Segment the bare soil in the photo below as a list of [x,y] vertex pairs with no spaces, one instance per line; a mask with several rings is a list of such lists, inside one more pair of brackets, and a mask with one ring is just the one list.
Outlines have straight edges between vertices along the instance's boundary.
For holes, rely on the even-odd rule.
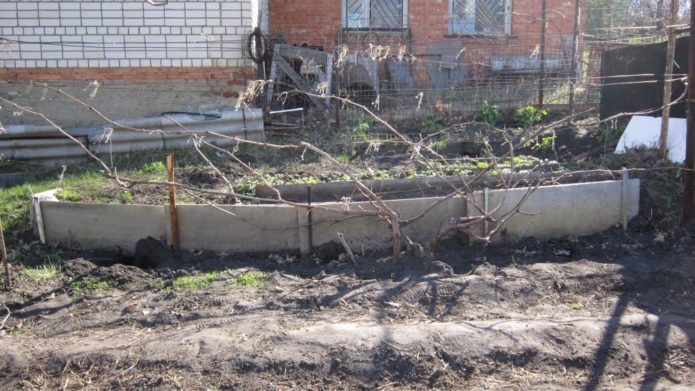
[[[102,254],[61,252],[65,271],[53,279],[36,283],[17,270],[16,290],[0,295],[11,311],[0,339],[0,388],[5,389],[298,389],[627,389],[693,389],[695,383],[695,249],[689,236],[658,235],[616,231],[585,238],[539,242],[531,240],[509,247],[474,247],[452,240],[444,244],[436,262],[427,262],[405,255],[398,261],[369,254],[359,257],[356,265],[342,259],[297,259],[289,255],[160,254],[160,266],[143,270]],[[217,279],[207,288],[178,291],[166,288],[173,277],[218,271]],[[76,282],[89,280],[110,281],[107,289],[91,292],[75,291]],[[257,284],[241,285],[233,278],[248,272],[261,273],[267,278]]]
[[[63,267],[61,272],[48,280],[32,280],[20,265],[13,265],[14,290],[0,293],[0,323],[0,347],[0,389],[224,390],[231,389],[444,389],[695,390],[695,243],[691,230],[677,229],[682,184],[678,169],[657,160],[649,150],[621,156],[604,155],[596,139],[573,131],[558,132],[556,150],[539,157],[575,163],[577,169],[629,167],[642,182],[640,215],[632,221],[628,233],[617,228],[596,236],[545,241],[527,240],[510,246],[472,246],[456,237],[442,243],[432,263],[404,254],[396,261],[379,252],[359,255],[354,265],[337,246],[323,246],[313,257],[299,258],[291,254],[212,254],[201,252],[175,254],[156,241],[142,241],[135,256],[58,249],[26,243],[14,249],[25,267],[42,264],[48,256]],[[178,173],[185,183],[214,188],[222,185],[214,171],[191,167]],[[405,152],[384,147],[370,165],[396,172]],[[208,286],[189,289],[171,289],[176,278],[214,273],[214,281]],[[332,176],[320,162],[308,162],[291,175]],[[164,189],[132,190],[136,202],[159,199]],[[263,279],[244,285],[238,277],[253,273],[261,274]],[[454,156],[470,146],[464,141],[449,145]],[[231,174],[237,168],[222,167]]]

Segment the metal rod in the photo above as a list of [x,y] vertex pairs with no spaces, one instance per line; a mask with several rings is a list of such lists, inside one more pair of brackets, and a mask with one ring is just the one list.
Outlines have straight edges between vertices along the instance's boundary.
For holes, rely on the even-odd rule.
[[177,252],[180,248],[180,244],[177,218],[176,197],[176,187],[172,184],[175,180],[174,169],[174,154],[169,154],[166,158],[167,177],[170,184],[168,185],[169,207],[172,238],[172,246]]
[[621,216],[622,226],[624,231],[627,231],[628,223],[628,181],[629,177],[627,168],[623,168],[622,173],[622,189]]
[[664,76],[662,121],[659,142],[659,158],[664,159],[667,157],[668,149],[668,139],[670,112],[671,93],[672,89],[672,83],[670,75],[672,74],[675,54],[675,30],[672,26],[676,23],[676,19],[678,12],[678,0],[671,0],[670,15],[668,31],[668,39],[666,57],[666,64]]
[[313,247],[313,239],[312,234],[313,236],[312,213],[312,209],[311,205],[312,201],[311,195],[312,185],[307,185],[307,206],[308,204],[307,212],[308,238],[309,250],[309,254],[311,254]]
[[10,272],[9,265],[9,259],[5,243],[3,230],[2,225],[2,221],[0,218],[0,256],[2,260],[4,266],[5,282],[4,286],[5,290],[9,290],[11,286]]
[[[489,212],[489,200],[490,202],[489,188],[485,188],[483,193],[484,199],[484,203],[483,208],[486,216]],[[484,231],[483,235],[488,235],[489,231],[489,222],[487,218],[486,218],[484,222]]]
[[685,170],[684,196],[683,207],[683,225],[688,225],[692,221],[694,189],[695,181],[695,147],[695,81],[695,0],[691,0],[690,30],[689,47],[688,97],[688,101],[686,145],[686,154],[684,166]]
[[304,111],[304,108],[294,108],[292,109],[281,110],[275,111],[270,111],[269,114],[272,115],[286,113],[296,112],[300,112]]
[[543,0],[541,6],[541,26],[540,59],[539,87],[538,98],[538,104],[541,109],[544,104],[544,88],[545,58],[545,38],[546,32],[547,0]]
[[573,115],[575,110],[575,92],[577,80],[577,69],[579,45],[579,28],[581,17],[581,0],[576,0],[574,26],[572,46],[572,51],[570,69],[570,83],[569,106],[570,115]]

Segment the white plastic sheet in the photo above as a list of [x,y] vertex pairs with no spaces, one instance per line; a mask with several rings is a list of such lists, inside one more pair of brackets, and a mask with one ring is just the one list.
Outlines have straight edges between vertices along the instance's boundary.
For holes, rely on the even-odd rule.
[[[641,146],[646,146],[650,148],[658,148],[662,117],[637,116],[633,116],[620,139],[616,148],[615,153],[625,153],[625,150]],[[670,161],[678,163],[683,163],[685,159],[686,131],[687,125],[686,119],[678,118],[670,118],[669,123],[669,130],[667,143],[668,153],[667,157]]]

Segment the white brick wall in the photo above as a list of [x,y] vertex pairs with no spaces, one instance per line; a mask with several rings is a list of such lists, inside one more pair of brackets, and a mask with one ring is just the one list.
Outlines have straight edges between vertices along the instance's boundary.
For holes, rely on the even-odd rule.
[[137,1],[106,0],[98,1],[62,1],[58,0],[32,1],[0,1],[0,45],[4,46],[0,53],[0,67],[13,68],[54,67],[117,67],[192,66],[247,66],[251,64],[244,56],[247,37],[252,29],[251,2],[261,0],[231,0],[170,1],[167,5],[159,7],[152,6],[141,0]]

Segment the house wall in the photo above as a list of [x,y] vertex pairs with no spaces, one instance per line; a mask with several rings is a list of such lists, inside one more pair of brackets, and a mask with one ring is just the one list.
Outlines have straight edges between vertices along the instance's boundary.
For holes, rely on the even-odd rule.
[[340,0],[335,0],[328,2],[320,0],[267,0],[268,8],[269,29],[271,33],[281,33],[286,41],[291,44],[307,44],[313,46],[321,46],[328,50],[333,50],[335,36],[339,31],[341,23],[341,9]]
[[[475,77],[477,72],[483,72],[476,69],[475,64],[489,64],[492,55],[529,56],[539,49],[541,29],[541,0],[512,0],[512,21],[511,34],[505,37],[453,36],[448,33],[448,0],[409,0],[408,26],[411,32],[411,43],[412,53],[416,58],[427,59],[428,53],[427,45],[431,43],[460,40],[466,49],[463,55],[465,64],[471,64],[471,76]],[[323,46],[327,50],[332,50],[341,25],[341,1],[332,1],[328,7],[325,2],[318,0],[293,1],[289,0],[268,0],[270,28],[270,33],[281,33],[289,44],[303,44]],[[574,23],[575,0],[547,0],[546,52],[547,56],[559,56],[564,49],[563,40],[571,39]],[[423,88],[428,82],[425,67],[415,68],[416,83]],[[584,0],[583,4],[584,10],[587,4]]]
[[[41,1],[0,1],[0,32],[4,40],[4,49],[0,51],[0,92],[13,97],[16,87],[28,81],[68,82],[73,85],[80,81],[98,81],[105,87],[102,91],[132,83],[145,84],[152,83],[160,90],[184,90],[182,83],[191,83],[211,96],[229,98],[237,96],[252,76],[252,65],[245,52],[247,37],[251,30],[251,0],[216,1],[170,1],[164,6],[152,6],[142,0],[130,1],[105,0],[99,1],[69,1],[45,0]],[[137,110],[141,105],[131,100],[127,111],[113,113],[117,117],[145,115],[147,111]],[[206,103],[209,99],[188,94],[187,106]],[[172,98],[162,109],[176,110],[182,107]],[[120,99],[137,99],[138,93],[129,95],[121,88]]]

